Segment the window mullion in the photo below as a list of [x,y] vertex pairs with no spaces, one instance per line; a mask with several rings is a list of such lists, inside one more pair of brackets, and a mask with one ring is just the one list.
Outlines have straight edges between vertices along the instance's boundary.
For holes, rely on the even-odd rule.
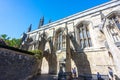
[[81,48],[89,47],[92,46],[91,40],[89,32],[88,26],[84,24],[82,24],[79,28],[80,41]]
[[63,33],[61,31],[61,38],[60,45],[61,43],[60,48],[61,50],[62,48],[62,43],[63,39],[62,41],[63,35],[62,36]]
[[88,43],[88,39],[87,30],[86,24],[85,27],[84,25],[85,29],[86,41],[85,43],[86,47],[89,47]]
[[89,31],[88,28],[89,27],[86,27],[86,31],[87,41],[87,47],[90,47],[90,41],[89,43],[90,36],[88,36]]
[[87,26],[83,25],[83,29],[84,37],[84,48],[87,47],[86,42],[86,36],[87,38],[86,33],[86,27]]
[[82,25],[82,35],[83,33],[82,37],[83,35],[82,40],[82,48],[84,48],[84,29]]

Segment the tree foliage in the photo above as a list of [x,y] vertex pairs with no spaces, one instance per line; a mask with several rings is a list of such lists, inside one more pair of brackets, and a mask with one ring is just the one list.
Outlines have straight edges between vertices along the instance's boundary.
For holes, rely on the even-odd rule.
[[9,46],[10,46],[14,47],[19,48],[21,43],[21,39],[12,38],[12,39],[8,41]]
[[1,38],[4,40],[9,40],[11,38],[9,37],[5,34],[2,34],[0,37]]
[[0,38],[3,39],[8,46],[19,48],[21,43],[21,39],[12,38],[11,40],[11,37],[7,37],[9,36],[5,34],[1,34],[3,35],[0,35]]

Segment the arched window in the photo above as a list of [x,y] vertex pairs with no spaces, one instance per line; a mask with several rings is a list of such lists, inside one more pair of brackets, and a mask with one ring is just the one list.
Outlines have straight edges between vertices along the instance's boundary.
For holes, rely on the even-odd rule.
[[109,32],[109,33],[112,37],[114,41],[115,42],[116,42],[120,41],[120,36],[119,31],[120,33],[120,13],[118,11],[114,11],[107,16],[107,17],[109,21],[109,25],[108,25],[107,29]]
[[61,50],[62,48],[62,32],[60,32],[58,33],[57,42],[57,50]]
[[57,42],[56,46],[57,50],[60,50],[65,49],[66,45],[66,38],[64,34],[64,33],[63,29],[64,31],[63,27],[61,30],[61,28],[57,30],[56,35],[56,44]]
[[77,28],[78,30],[80,42],[80,47],[81,49],[87,47],[91,47],[92,45],[91,39],[89,31],[88,24],[85,24],[81,23],[80,26],[79,24]]
[[62,38],[62,48],[65,49],[66,47],[66,37],[63,33]]
[[114,11],[112,12],[107,16],[110,21],[120,30],[120,11]]

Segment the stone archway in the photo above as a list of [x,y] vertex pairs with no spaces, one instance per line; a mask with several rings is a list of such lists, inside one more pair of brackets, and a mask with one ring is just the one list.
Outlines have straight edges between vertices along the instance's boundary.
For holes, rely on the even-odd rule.
[[42,60],[41,70],[41,74],[48,74],[49,72],[49,65],[47,64],[49,64],[46,58],[44,56]]
[[[54,43],[56,44],[53,45],[54,49],[53,52],[55,53],[57,62],[57,72],[58,74],[61,66],[65,72],[66,70],[66,61],[65,63],[66,57],[66,41],[65,28],[63,27],[56,29],[54,39],[55,40]],[[62,48],[58,48],[59,43],[58,45],[58,43],[60,39],[60,37],[62,37],[61,42],[60,40]],[[58,35],[62,34],[61,35],[61,36]],[[64,42],[64,46],[63,44]]]
[[[70,38],[72,45],[72,47],[70,43],[71,51],[70,49],[71,53],[70,51],[71,55],[71,64],[72,68],[76,67],[77,71],[77,74],[80,75],[87,74],[91,74],[91,70],[89,61],[85,52],[84,53],[84,49],[85,47],[81,48],[81,46],[80,48],[81,44],[80,40],[83,40],[79,38],[82,38],[79,36],[80,34],[79,29],[82,25],[83,29],[85,27],[89,28],[90,26],[88,25],[90,25],[90,21],[83,20],[83,21],[78,22],[75,26],[75,36],[72,35]],[[89,38],[90,38],[90,36],[86,36]],[[91,45],[87,46],[86,47],[91,47],[89,46]],[[85,38],[83,37],[85,40],[86,38],[85,36]],[[89,29],[87,30],[91,31]],[[86,26],[83,26],[84,25]],[[78,49],[75,49],[76,48]]]

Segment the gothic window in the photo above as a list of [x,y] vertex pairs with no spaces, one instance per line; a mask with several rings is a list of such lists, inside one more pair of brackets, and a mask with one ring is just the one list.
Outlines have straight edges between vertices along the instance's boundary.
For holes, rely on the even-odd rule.
[[120,29],[120,13],[119,15],[113,12],[109,17],[108,15],[109,22],[108,29],[109,33],[112,37],[114,41],[114,42],[118,42],[120,39],[119,31]]
[[109,16],[109,20],[113,23],[114,23],[115,27],[116,25],[117,27],[120,31],[120,14],[117,14],[113,13]]
[[66,39],[64,34],[62,37],[62,47],[65,48],[66,46]]
[[92,45],[91,39],[88,27],[87,25],[82,25],[78,27],[79,29],[77,30],[79,30],[80,44],[81,49],[87,47],[91,47]]
[[66,46],[66,40],[65,36],[61,30],[57,35],[57,50],[60,50],[65,48]]
[[62,32],[60,32],[59,34],[58,32],[57,44],[57,49],[60,50],[62,49]]
[[114,42],[118,42],[120,39],[120,37],[116,28],[117,27],[112,26],[114,25],[109,24],[109,28],[108,29],[109,33],[112,37],[114,41]]

